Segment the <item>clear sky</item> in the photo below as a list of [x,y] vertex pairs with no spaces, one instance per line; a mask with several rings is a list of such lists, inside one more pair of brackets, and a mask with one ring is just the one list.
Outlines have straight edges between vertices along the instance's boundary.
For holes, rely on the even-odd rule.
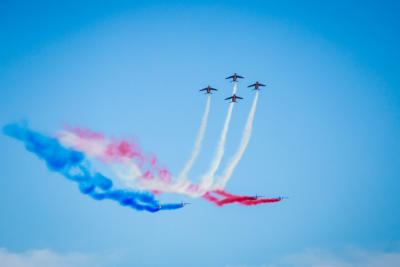
[[268,85],[260,94],[251,141],[226,189],[235,194],[276,196],[283,195],[291,198],[282,202],[251,207],[228,205],[221,208],[203,200],[165,194],[160,196],[161,201],[190,201],[192,205],[179,210],[151,214],[132,210],[108,201],[98,202],[81,194],[74,184],[46,168],[45,164],[15,141],[1,133],[0,177],[0,259],[17,262],[21,266],[35,266],[38,256],[53,262],[52,266],[88,265],[105,266],[266,266],[326,264],[331,267],[349,263],[362,267],[371,262],[393,266],[400,261],[400,158],[400,33],[399,4],[394,1],[338,1],[322,4],[292,1],[114,1],[56,2],[50,1],[4,1],[0,2],[0,126],[25,119],[34,130],[53,135],[66,123],[83,126],[116,137],[137,136],[144,151],[154,152],[173,174],[178,174],[190,154],[207,98],[197,91],[209,84],[220,90],[212,96],[209,122],[202,151],[190,175],[194,181],[206,170],[212,157],[228,106],[223,100],[233,88],[224,78],[236,72],[246,77],[238,86],[238,94],[245,99],[234,108],[223,166],[235,151],[254,95],[246,86],[258,80]]

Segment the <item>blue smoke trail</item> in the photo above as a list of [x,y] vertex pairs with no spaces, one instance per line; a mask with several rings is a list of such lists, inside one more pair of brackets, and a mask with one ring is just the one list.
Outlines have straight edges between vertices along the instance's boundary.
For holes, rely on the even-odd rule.
[[182,208],[182,204],[166,204],[160,205],[158,201],[154,199],[153,194],[142,192],[136,192],[124,190],[118,190],[112,189],[113,185],[112,181],[108,178],[99,173],[92,175],[84,164],[85,158],[83,153],[63,147],[55,138],[48,137],[17,124],[9,124],[3,127],[4,134],[23,142],[27,150],[35,154],[46,162],[48,168],[53,171],[61,174],[68,179],[77,182],[79,186],[79,190],[84,194],[86,194],[97,200],[109,199],[117,202],[123,206],[128,206],[136,210],[145,210],[151,212],[156,212],[160,210],[169,210]]

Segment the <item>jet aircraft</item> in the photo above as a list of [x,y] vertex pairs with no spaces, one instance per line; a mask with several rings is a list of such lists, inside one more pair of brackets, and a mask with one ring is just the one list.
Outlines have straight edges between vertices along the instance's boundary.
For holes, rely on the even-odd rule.
[[253,196],[252,197],[256,199],[266,197],[264,196],[255,194],[257,195]]
[[238,73],[235,73],[235,74],[226,78],[227,79],[231,79],[231,77],[233,82],[237,81],[237,78],[245,78],[242,76],[236,74]]
[[[190,203],[181,202],[180,206],[181,205],[183,207],[189,204],[192,204]],[[158,208],[160,211],[162,209],[162,205],[159,205]]]
[[237,94],[235,94],[232,96],[224,99],[227,100],[232,99],[231,102],[235,102],[236,104],[238,98],[239,99],[244,99],[241,97],[235,95]]
[[259,83],[257,80],[257,82],[253,84],[248,86],[249,87],[254,87],[254,90],[259,90],[260,85],[261,86],[265,86],[266,85]]
[[217,91],[217,89],[210,87],[210,85],[207,85],[209,86],[205,88],[203,89],[198,90],[201,91],[206,91],[207,94],[210,94],[212,90],[213,91]]

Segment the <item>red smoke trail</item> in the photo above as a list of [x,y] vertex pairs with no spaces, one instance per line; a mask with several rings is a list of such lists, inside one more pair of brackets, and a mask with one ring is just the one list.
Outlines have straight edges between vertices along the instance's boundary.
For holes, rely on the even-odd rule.
[[[212,202],[218,206],[223,206],[227,204],[237,203],[243,205],[249,206],[253,205],[257,205],[265,203],[269,203],[278,202],[282,200],[281,198],[258,198],[260,199],[250,196],[244,196],[234,195],[227,192],[223,190],[214,190],[216,191],[211,191],[206,193],[203,197],[205,199],[211,202]],[[219,195],[223,197],[222,199],[218,199],[218,198],[210,194],[212,194],[213,193]]]
[[[143,155],[139,146],[136,142],[131,142],[124,140],[119,140],[113,137],[110,142],[107,139],[102,133],[98,133],[90,130],[78,127],[73,127],[69,125],[65,125],[64,128],[68,131],[73,133],[77,136],[81,138],[86,140],[97,141],[101,142],[102,141],[107,142],[107,145],[103,152],[104,152],[103,159],[112,162],[117,162],[121,160],[121,158],[127,158],[132,159],[137,157],[144,162],[145,158]],[[156,163],[157,159],[155,156],[150,154],[146,159],[149,163],[150,161],[152,166]]]
[[214,203],[219,206],[222,206],[220,205],[219,204],[219,200],[218,198],[211,195],[210,192],[207,192],[207,193],[203,195],[203,198],[209,201]]
[[224,197],[236,197],[236,196],[227,192],[223,190],[217,190],[213,191],[213,192],[220,195]]
[[88,129],[84,129],[76,127],[73,127],[68,124],[65,124],[64,127],[66,129],[69,131],[73,132],[78,136],[82,138],[89,139],[104,139],[105,137],[103,134],[94,132]]
[[265,203],[269,203],[278,202],[282,200],[282,198],[260,198],[260,199],[244,201],[239,203],[239,204],[249,206],[253,205],[257,205]]

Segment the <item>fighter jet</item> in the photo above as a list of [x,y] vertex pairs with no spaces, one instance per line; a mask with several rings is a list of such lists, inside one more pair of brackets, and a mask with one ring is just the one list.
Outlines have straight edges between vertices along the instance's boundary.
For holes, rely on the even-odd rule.
[[249,87],[254,87],[254,90],[259,90],[260,85],[261,86],[265,86],[266,85],[259,83],[257,80],[257,82],[253,84],[248,86]]
[[210,87],[210,85],[207,85],[209,86],[205,88],[203,89],[198,90],[201,91],[206,91],[207,94],[210,94],[212,90],[213,91],[217,91],[217,89]]
[[182,202],[181,204],[183,208],[186,204],[187,205],[192,203],[186,203]]
[[239,99],[244,99],[241,97],[235,95],[237,94],[235,94],[232,96],[224,99],[227,100],[232,99],[231,103],[232,102],[235,102],[236,104],[238,98]]
[[[189,204],[192,204],[190,203],[181,202],[180,206],[181,205],[183,207]],[[163,208],[162,205],[159,205],[158,208],[160,210]]]
[[251,196],[255,199],[262,198],[266,196],[258,195],[256,194],[255,196]]
[[227,79],[231,79],[232,77],[232,82],[238,81],[237,80],[237,78],[245,78],[242,76],[236,74],[238,73],[235,73],[235,74],[226,78]]

